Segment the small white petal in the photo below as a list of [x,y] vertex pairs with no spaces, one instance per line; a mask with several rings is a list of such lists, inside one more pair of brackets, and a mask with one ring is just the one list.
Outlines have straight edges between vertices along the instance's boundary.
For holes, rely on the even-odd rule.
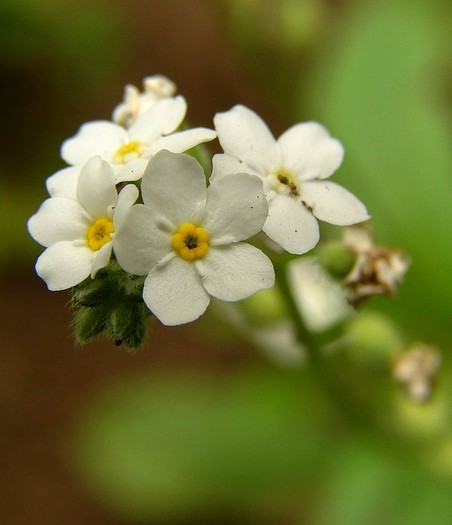
[[263,231],[274,241],[290,253],[297,254],[302,254],[312,249],[317,243],[319,239],[319,228],[316,218],[302,204],[298,199],[288,195],[276,194],[269,204],[269,215],[263,227]]
[[206,182],[203,170],[199,163],[191,156],[184,154],[177,154],[163,150],[151,158],[142,181],[142,192],[144,203],[177,226],[185,222],[191,222],[199,220],[205,209],[206,191]]
[[117,199],[117,193],[115,186],[113,172],[109,164],[98,156],[89,160],[81,170],[77,186],[77,197],[80,203],[91,216],[94,219],[107,216],[107,209],[115,204]]
[[36,271],[41,278],[46,282],[49,289],[53,291],[64,290],[72,287],[80,283],[90,275],[93,260],[95,253],[86,245],[82,245],[68,241],[61,241],[47,248],[38,259],[36,265]]
[[300,181],[329,177],[341,165],[344,154],[343,147],[339,141],[331,137],[325,128],[319,124],[314,122],[309,122],[294,125],[281,135],[277,142],[282,152],[283,165],[295,171]]
[[93,279],[96,274],[100,269],[105,267],[109,264],[111,256],[112,248],[112,242],[108,242],[99,249],[95,254],[94,260],[93,260],[90,274]]
[[78,179],[80,172],[80,166],[70,166],[58,171],[48,178],[46,182],[47,191],[48,191],[51,197],[63,197],[76,199],[76,190]]
[[149,144],[158,138],[159,136],[168,134],[174,131],[181,123],[186,113],[187,105],[185,100],[181,95],[173,98],[167,98],[156,101],[152,106],[141,115],[129,129],[129,135],[131,140],[141,140]]
[[182,153],[198,145],[212,140],[216,138],[216,132],[210,129],[200,127],[173,133],[170,135],[164,136],[156,140],[152,145],[149,150],[146,151],[146,155],[150,154],[154,154],[158,151],[165,149],[175,153]]
[[207,213],[205,223],[206,229],[215,245],[245,240],[257,234],[262,228],[268,214],[268,206],[263,189],[262,181],[258,176],[241,173],[229,175],[212,182],[207,191]]
[[125,220],[134,203],[135,203],[139,195],[138,189],[134,184],[129,184],[122,189],[119,194],[114,211],[113,220],[116,233],[117,232]]
[[216,154],[213,158],[213,168],[211,178],[212,181],[217,180],[225,175],[229,175],[235,173],[242,173],[244,172],[261,176],[257,171],[250,167],[244,162],[230,155],[226,154]]
[[363,203],[356,198],[353,194],[338,184],[328,181],[310,181],[304,183],[301,187],[301,193],[303,201],[311,208],[314,215],[319,219],[328,222],[332,224],[344,226],[362,222],[368,220],[369,216]]
[[320,265],[314,257],[297,258],[288,264],[287,269],[293,295],[296,303],[308,328],[314,331],[322,331],[343,320],[352,313],[353,309],[348,302],[345,289],[332,279],[329,275]]
[[275,276],[273,266],[269,258],[257,248],[246,243],[239,243],[211,248],[205,258],[199,260],[196,264],[202,277],[203,284],[209,294],[219,299],[227,301],[237,301],[249,296],[260,290],[271,288],[274,284]]
[[118,125],[108,121],[94,121],[82,125],[77,134],[63,142],[61,149],[61,156],[68,164],[75,165],[83,164],[93,157],[98,155],[105,159],[109,159],[116,149],[128,141],[128,136],[126,130]]
[[278,164],[279,158],[276,142],[265,122],[253,111],[241,105],[236,105],[229,111],[222,113],[217,113],[214,118],[214,122],[218,135],[218,139],[225,153],[245,162],[248,165],[260,173],[266,173],[269,168],[274,164]]
[[129,161],[124,164],[117,164],[112,166],[114,174],[115,183],[117,184],[121,182],[132,182],[140,180],[143,176],[149,160],[150,159],[142,157],[135,159]]
[[149,308],[164,325],[178,325],[193,321],[203,314],[210,302],[210,298],[203,286],[195,265],[178,257],[175,257],[165,264],[156,266],[149,274],[144,283],[143,298]]
[[114,237],[114,249],[118,262],[122,268],[131,273],[138,275],[146,275],[153,266],[172,251],[171,244],[171,234],[165,231],[159,229],[156,216],[153,210],[140,204],[132,207]]
[[44,246],[49,246],[60,241],[70,241],[85,238],[90,224],[90,219],[80,204],[75,200],[62,197],[52,197],[43,202],[37,213],[32,216],[28,222],[28,229],[32,237],[39,243]]

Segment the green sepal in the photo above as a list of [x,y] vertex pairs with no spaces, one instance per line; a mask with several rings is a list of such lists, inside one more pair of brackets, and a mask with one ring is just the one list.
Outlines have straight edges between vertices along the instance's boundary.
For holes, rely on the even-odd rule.
[[142,297],[144,278],[127,273],[113,259],[108,266],[97,273],[94,279],[90,277],[72,289],[71,304],[75,310],[73,321],[75,339],[78,345],[83,345],[102,335],[110,339],[118,346],[122,345],[126,348],[135,349],[142,345],[146,333],[148,319],[151,314],[144,303]]
[[123,345],[127,348],[134,349],[138,348],[143,342],[147,329],[147,322],[149,318],[150,312],[142,301],[138,301],[126,297],[124,301],[114,306],[109,312],[106,324],[106,330],[108,337],[114,341],[115,345],[119,346]]
[[73,319],[74,335],[77,345],[83,345],[94,339],[102,334],[105,328],[106,322],[106,313],[103,305],[91,307],[80,307],[75,311]]

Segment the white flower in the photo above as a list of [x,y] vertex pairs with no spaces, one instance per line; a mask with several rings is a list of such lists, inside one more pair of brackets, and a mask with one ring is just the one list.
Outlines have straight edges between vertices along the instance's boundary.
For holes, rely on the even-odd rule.
[[267,205],[260,178],[246,174],[234,174],[213,183],[206,189],[205,175],[200,165],[192,156],[161,151],[150,161],[142,181],[143,204],[133,206],[115,240],[115,252],[119,263],[126,271],[142,276],[147,275],[144,285],[143,298],[150,310],[166,325],[175,325],[193,321],[205,312],[212,296],[225,301],[237,301],[274,284],[274,271],[270,260],[258,249],[248,244],[239,242],[259,233],[267,214]]
[[173,97],[176,92],[176,85],[169,79],[161,75],[147,76],[143,81],[143,86],[144,90],[142,93],[133,85],[128,84],[125,88],[123,102],[116,106],[113,112],[112,119],[115,122],[126,127],[130,127],[134,121],[155,103],[158,99]]
[[47,248],[39,258],[36,264],[36,272],[47,283],[49,290],[64,290],[77,285],[89,276],[94,277],[98,270],[108,265],[112,250],[114,233],[122,223],[127,212],[138,197],[138,189],[133,185],[127,186],[117,195],[112,168],[98,156],[88,161],[81,171],[76,190],[76,199],[65,197],[52,197],[44,201],[37,213],[28,220],[28,228],[31,235],[36,241]]
[[248,108],[238,105],[227,112],[217,114],[214,119],[219,141],[225,153],[214,157],[213,181],[229,173],[244,172],[258,175],[263,181],[269,205],[269,214],[262,230],[289,253],[302,254],[313,248],[319,240],[319,228],[316,218],[337,225],[348,225],[364,221],[369,218],[365,207],[358,199],[340,185],[325,180],[340,166],[343,158],[343,147],[337,140],[330,137],[327,131],[318,123],[310,122],[294,125],[275,140],[269,129],[260,117]]
[[108,121],[96,121],[87,123],[82,126],[76,135],[64,141],[61,148],[61,156],[69,164],[73,166],[80,166],[94,156],[99,156],[113,167],[116,182],[133,181],[139,180],[142,176],[148,161],[157,151],[164,149],[176,152],[183,152],[203,142],[213,140],[216,136],[215,131],[205,128],[196,128],[175,132],[184,119],[187,107],[184,97],[179,96],[172,98],[165,98],[157,101],[144,113],[137,119],[129,129]]

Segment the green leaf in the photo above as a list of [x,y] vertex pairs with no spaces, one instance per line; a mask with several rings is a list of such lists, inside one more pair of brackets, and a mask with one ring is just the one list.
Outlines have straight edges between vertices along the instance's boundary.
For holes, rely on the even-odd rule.
[[[440,12],[434,10],[431,3],[416,1],[357,3],[336,35],[332,35],[330,44],[323,57],[321,72],[312,86],[312,102],[316,118],[321,119],[344,144],[346,153],[345,163],[334,179],[354,191],[368,206],[379,243],[400,246],[409,253],[413,261],[393,312],[408,326],[415,324],[419,332],[436,337],[450,325],[450,298],[452,294],[450,232],[452,217],[452,159],[450,147],[450,129],[445,118],[446,108],[441,108],[439,80],[441,80],[440,61],[446,40],[439,23]],[[300,103],[306,107],[306,99]]]

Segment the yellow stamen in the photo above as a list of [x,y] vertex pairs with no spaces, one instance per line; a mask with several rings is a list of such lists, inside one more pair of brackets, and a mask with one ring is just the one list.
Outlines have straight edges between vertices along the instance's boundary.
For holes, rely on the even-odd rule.
[[117,149],[114,155],[116,163],[125,163],[136,158],[140,157],[144,151],[144,147],[142,143],[138,140],[134,140],[127,143]]
[[191,261],[202,258],[207,254],[209,247],[209,237],[207,231],[203,228],[190,223],[184,223],[176,230],[172,237],[172,247],[180,257],[186,260]]
[[99,250],[102,246],[111,241],[111,235],[114,231],[114,227],[112,221],[107,218],[100,218],[93,222],[88,229],[87,236],[88,245],[91,249],[95,251]]

